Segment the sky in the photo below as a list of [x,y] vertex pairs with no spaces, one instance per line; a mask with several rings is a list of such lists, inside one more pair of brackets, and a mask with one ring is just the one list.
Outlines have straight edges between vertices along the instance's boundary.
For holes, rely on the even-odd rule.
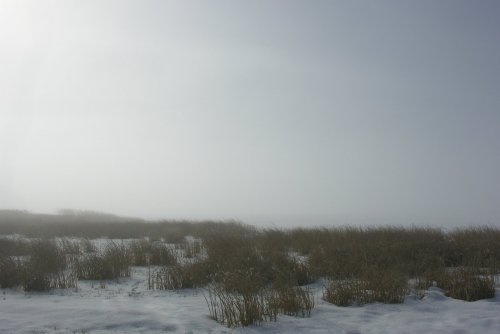
[[52,212],[64,208],[100,211],[152,219],[236,219],[247,223],[277,226],[362,225],[380,224],[446,226],[481,224],[500,225],[500,3],[496,1],[318,1],[215,1],[126,1],[48,1],[0,0],[0,209],[23,209],[35,212]]

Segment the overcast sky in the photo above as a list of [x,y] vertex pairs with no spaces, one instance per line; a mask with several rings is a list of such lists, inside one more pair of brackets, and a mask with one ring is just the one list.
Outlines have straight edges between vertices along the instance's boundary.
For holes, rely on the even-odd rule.
[[87,209],[148,218],[236,219],[251,223],[284,225],[351,224],[406,224],[427,225],[500,224],[500,1],[184,1],[0,1],[0,209],[25,209],[36,212],[51,212],[63,208]]

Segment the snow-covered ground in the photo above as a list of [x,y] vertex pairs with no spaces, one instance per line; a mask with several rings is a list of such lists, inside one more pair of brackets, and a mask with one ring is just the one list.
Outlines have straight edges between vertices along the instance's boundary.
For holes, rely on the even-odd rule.
[[26,294],[21,291],[7,289],[1,290],[0,301],[0,333],[204,333],[358,333],[451,333],[455,334],[472,333],[500,333],[500,300],[498,290],[496,298],[474,302],[466,302],[452,299],[444,296],[439,289],[431,289],[422,301],[409,296],[404,304],[396,305],[373,304],[360,307],[337,307],[321,300],[322,286],[318,284],[311,286],[316,294],[316,306],[313,310],[310,319],[280,315],[277,322],[267,322],[260,326],[230,329],[213,321],[209,317],[203,289],[185,290],[176,292],[168,291],[147,291],[147,269],[133,266],[131,279],[123,279],[118,283],[110,280],[102,286],[99,282],[79,281],[78,289]]

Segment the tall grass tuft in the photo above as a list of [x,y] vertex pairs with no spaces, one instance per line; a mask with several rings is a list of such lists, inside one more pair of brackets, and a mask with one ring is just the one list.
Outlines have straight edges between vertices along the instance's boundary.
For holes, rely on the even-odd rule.
[[158,265],[173,265],[177,264],[177,260],[175,256],[171,250],[164,244],[160,242],[154,242],[144,239],[134,241],[129,245],[129,249],[131,253],[132,260],[132,264],[137,266]]
[[290,286],[277,289],[275,295],[277,305],[279,312],[287,315],[294,316],[298,316],[307,317],[311,315],[311,310],[315,307],[314,296],[310,288],[303,288],[294,286]]
[[281,285],[277,286],[267,285],[261,283],[266,280],[258,277],[258,273],[250,271],[243,272],[236,272],[218,273],[208,288],[208,296],[206,299],[210,314],[213,319],[230,327],[239,326],[247,326],[253,324],[259,324],[263,321],[276,321],[277,315],[281,313],[294,316],[310,316],[311,311],[314,307],[314,297],[310,289],[290,285],[286,286]]
[[31,255],[28,261],[22,263],[21,267],[22,275],[22,283],[24,291],[45,291],[56,288],[65,289],[75,287],[77,283],[76,276],[71,272],[66,271],[66,264],[67,266],[66,256],[62,249],[52,240],[38,240],[31,243]]
[[366,303],[368,299],[367,292],[367,286],[366,282],[356,279],[346,279],[342,280],[333,280],[327,283],[324,288],[323,295],[323,299],[328,302],[336,305],[341,306],[362,305]]
[[324,288],[323,299],[338,306],[343,306],[360,305],[377,302],[388,304],[403,303],[408,290],[408,279],[403,275],[397,272],[373,269],[357,278],[351,278],[332,280],[327,283]]
[[274,294],[268,290],[262,290],[253,292],[241,293],[230,292],[224,289],[224,287],[218,284],[213,284],[208,287],[208,297],[205,297],[209,309],[210,317],[216,321],[230,327],[255,325],[259,325],[264,321],[276,321],[278,312],[278,306]]
[[130,266],[132,262],[132,255],[128,248],[123,243],[119,244],[111,241],[105,247],[104,251],[85,254],[75,265],[74,271],[79,279],[88,280],[103,280],[116,279],[130,276]]
[[10,256],[4,256],[0,255],[0,288],[11,288],[17,286],[21,281],[22,277],[20,269],[21,265],[19,261]]
[[202,287],[209,283],[212,276],[210,269],[205,262],[197,262],[183,265],[178,264],[171,266],[164,266],[153,273],[149,288],[163,290],[173,290],[191,288]]
[[460,267],[462,268],[456,268],[447,272],[437,281],[437,285],[442,288],[447,296],[457,299],[460,299],[466,301],[474,301],[482,299],[493,298],[495,295],[495,281],[493,276],[487,275],[482,275],[476,270]]

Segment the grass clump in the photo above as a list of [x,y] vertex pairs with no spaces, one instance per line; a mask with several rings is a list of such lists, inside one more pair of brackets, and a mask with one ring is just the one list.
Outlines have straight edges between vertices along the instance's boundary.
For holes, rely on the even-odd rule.
[[403,303],[408,290],[408,281],[405,276],[397,272],[381,270],[372,270],[358,278],[338,279],[329,281],[324,288],[323,299],[328,302],[340,306],[361,305],[378,302],[386,304],[390,304]]
[[109,242],[103,251],[86,254],[76,263],[74,269],[78,278],[85,280],[103,280],[116,279],[130,276],[130,266],[132,263],[132,258],[131,253],[127,247],[123,244],[118,244],[114,242]]
[[6,239],[0,238],[0,255],[7,256],[17,256],[26,255],[30,254],[30,243],[24,240],[10,239]]
[[340,306],[362,305],[366,303],[367,299],[367,289],[366,282],[355,279],[347,279],[343,280],[333,280],[327,283],[324,288],[323,297],[324,300],[335,305]]
[[209,309],[210,315],[213,319],[230,327],[241,326],[246,326],[254,324],[258,325],[265,321],[276,321],[278,314],[285,314],[293,316],[310,316],[311,311],[314,307],[314,298],[310,289],[296,286],[277,286],[262,284],[266,281],[257,273],[250,270],[236,272],[220,273],[208,287],[208,298],[206,298]]
[[22,262],[20,268],[22,272],[22,284],[24,291],[47,291],[54,288],[63,289],[75,287],[77,283],[76,275],[75,277],[72,272],[66,270],[67,262],[66,256],[62,248],[58,247],[55,241],[51,240],[37,240],[32,242],[31,247],[31,256],[26,262]]
[[488,268],[491,273],[500,273],[500,229],[491,227],[470,227],[463,229],[458,229],[450,232],[447,236],[445,259],[445,263],[446,267],[461,267],[484,268]]
[[387,304],[396,304],[403,303],[406,296],[409,290],[408,287],[408,279],[405,275],[395,271],[385,270],[372,270],[367,278],[369,295],[368,301],[369,303],[376,302]]
[[167,290],[172,290],[201,287],[204,286],[210,282],[211,276],[211,271],[205,262],[196,262],[194,263],[186,264],[184,265],[176,264],[172,266],[165,266],[161,268],[152,275],[150,286],[152,289]]
[[492,298],[495,296],[495,281],[493,277],[488,275],[481,275],[476,271],[469,268],[462,268],[456,268],[447,272],[437,281],[437,285],[444,290],[445,295],[449,296],[449,297],[466,301],[474,301],[483,299]]
[[276,321],[278,314],[284,314],[294,316],[310,316],[311,311],[314,307],[314,298],[311,290],[298,287],[291,287],[275,289],[271,287],[256,289],[247,289],[243,291],[230,291],[223,285],[219,283],[213,283],[207,287],[208,294],[205,298],[209,309],[210,317],[216,321],[230,327],[255,325],[259,325],[264,321]]
[[158,265],[173,265],[177,264],[177,260],[175,256],[171,250],[164,244],[160,242],[154,242],[144,239],[134,241],[129,245],[129,249],[131,253],[132,260],[132,264],[137,266]]
[[291,287],[281,288],[276,290],[275,296],[277,305],[279,312],[287,315],[294,316],[299,316],[306,317],[310,316],[311,312],[315,305],[314,301],[314,297],[311,289],[307,288],[303,288],[295,286],[289,286]]
[[60,248],[54,240],[33,240],[29,242],[23,242],[23,252],[29,254],[22,257],[8,256],[0,256],[0,287],[5,288],[11,288],[21,286],[24,291],[47,291],[51,289],[58,288],[64,289],[76,287],[77,283],[77,279],[67,268],[67,263],[66,255],[61,247]]
[[19,261],[14,260],[11,256],[0,256],[0,288],[12,288],[18,285],[21,280],[21,274],[20,265]]
[[260,325],[264,321],[276,321],[278,310],[276,300],[272,292],[268,290],[262,290],[251,292],[239,293],[227,291],[221,284],[213,284],[208,287],[208,296],[206,299],[210,315],[212,319],[229,327],[256,325]]

